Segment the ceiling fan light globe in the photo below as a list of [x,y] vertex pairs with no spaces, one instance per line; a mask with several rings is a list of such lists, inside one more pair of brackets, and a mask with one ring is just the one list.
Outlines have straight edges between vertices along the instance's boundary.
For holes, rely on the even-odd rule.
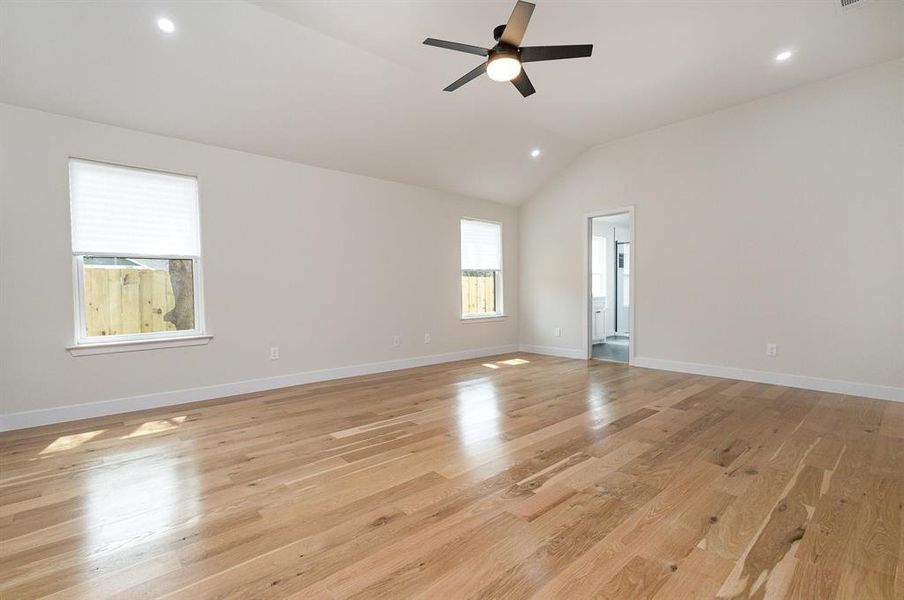
[[511,81],[521,73],[521,64],[518,59],[510,56],[502,56],[491,59],[487,65],[487,74],[492,80],[502,82]]

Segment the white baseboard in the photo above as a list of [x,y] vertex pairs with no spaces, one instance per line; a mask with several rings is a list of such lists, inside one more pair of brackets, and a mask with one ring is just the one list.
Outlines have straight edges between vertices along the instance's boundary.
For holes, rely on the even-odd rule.
[[[0,431],[5,431],[195,402],[304,384],[450,362],[519,351],[576,359],[586,359],[585,353],[579,349],[530,345],[506,345],[485,348],[355,365],[193,388],[130,397],[90,403],[0,415]],[[904,402],[904,388],[712,365],[643,357],[635,357],[631,362],[632,366],[772,384],[887,400]]]
[[631,362],[632,366],[725,378],[799,388],[886,400],[904,402],[904,388],[788,374],[686,362],[642,357],[635,357]]
[[519,351],[567,358],[582,359],[587,359],[586,352],[579,349],[557,347],[530,345],[523,344],[518,347]]
[[316,382],[385,372],[514,352],[518,351],[518,345],[501,346],[430,355],[348,366],[206,386],[89,403],[0,415],[0,431],[5,431],[117,414],[226,397]]

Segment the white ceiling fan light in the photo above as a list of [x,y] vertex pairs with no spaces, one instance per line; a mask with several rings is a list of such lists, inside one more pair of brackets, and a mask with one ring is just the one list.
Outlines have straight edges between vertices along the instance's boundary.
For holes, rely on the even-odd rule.
[[530,156],[533,158],[537,158],[540,156],[541,152],[540,148],[536,148],[531,151]]
[[160,17],[157,21],[157,27],[163,32],[169,34],[175,32],[175,26],[174,22],[170,19],[166,17]]
[[488,61],[486,69],[488,75],[492,80],[502,82],[510,81],[517,77],[522,71],[521,63],[515,55],[499,53]]

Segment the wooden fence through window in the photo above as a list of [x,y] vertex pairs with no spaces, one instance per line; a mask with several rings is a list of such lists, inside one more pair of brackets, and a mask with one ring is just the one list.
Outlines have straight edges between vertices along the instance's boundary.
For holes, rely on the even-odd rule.
[[463,314],[472,314],[479,313],[488,314],[496,312],[495,282],[495,273],[491,271],[462,271],[462,308]]
[[176,330],[175,325],[164,320],[164,315],[175,307],[175,298],[168,270],[129,267],[119,268],[85,266],[84,272],[84,299],[87,336],[100,336],[167,331]]

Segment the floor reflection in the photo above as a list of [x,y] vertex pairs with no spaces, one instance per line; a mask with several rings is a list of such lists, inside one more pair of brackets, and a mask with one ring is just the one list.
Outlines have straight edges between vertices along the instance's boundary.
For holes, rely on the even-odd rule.
[[591,379],[587,387],[585,397],[585,404],[587,408],[587,426],[591,429],[599,429],[604,427],[617,417],[618,413],[613,407],[613,397],[611,388],[607,388],[603,383],[595,379]]
[[90,469],[84,482],[83,493],[86,500],[84,526],[85,553],[89,558],[93,569],[100,570],[117,562],[124,553],[138,552],[141,544],[167,534],[171,530],[200,518],[202,507],[199,496],[200,488],[199,476],[194,459],[193,443],[180,441],[168,435],[154,443],[123,453],[105,457],[104,462],[110,466]]
[[588,410],[596,412],[602,409],[606,403],[606,392],[604,387],[599,381],[591,379],[587,387],[585,399]]
[[490,379],[480,380],[459,384],[456,399],[456,416],[458,437],[461,447],[467,451],[482,452],[500,443],[502,430],[501,425],[502,414],[500,410],[498,394],[496,389],[495,382]]

